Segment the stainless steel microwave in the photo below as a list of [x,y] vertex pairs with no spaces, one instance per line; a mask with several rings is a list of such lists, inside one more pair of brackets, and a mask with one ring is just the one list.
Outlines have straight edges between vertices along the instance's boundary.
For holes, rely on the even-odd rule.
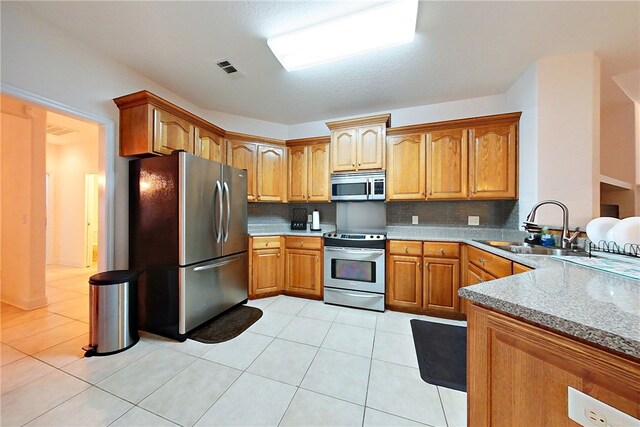
[[331,174],[331,201],[360,201],[385,200],[385,190],[386,182],[385,171],[374,171],[376,172]]

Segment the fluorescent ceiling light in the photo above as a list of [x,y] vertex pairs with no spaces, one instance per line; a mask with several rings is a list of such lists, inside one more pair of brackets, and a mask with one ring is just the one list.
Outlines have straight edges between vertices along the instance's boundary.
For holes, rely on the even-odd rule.
[[300,30],[269,38],[267,44],[287,71],[293,71],[351,56],[412,42],[415,34],[418,0],[398,0],[380,6]]

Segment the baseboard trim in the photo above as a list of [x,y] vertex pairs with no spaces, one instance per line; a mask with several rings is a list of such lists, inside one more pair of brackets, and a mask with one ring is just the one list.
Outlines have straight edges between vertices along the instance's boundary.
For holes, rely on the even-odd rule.
[[2,296],[2,302],[16,307],[25,310],[31,310],[47,306],[48,302],[47,297],[30,300],[8,296]]

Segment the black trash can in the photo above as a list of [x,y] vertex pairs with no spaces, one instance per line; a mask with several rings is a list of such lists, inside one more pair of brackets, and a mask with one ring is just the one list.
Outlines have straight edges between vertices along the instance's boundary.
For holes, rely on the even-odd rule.
[[114,270],[93,275],[89,280],[90,288],[89,296],[90,300],[90,344],[82,348],[86,351],[86,356],[114,354],[125,350],[136,344],[139,340],[137,324],[137,282],[140,272],[131,270]]

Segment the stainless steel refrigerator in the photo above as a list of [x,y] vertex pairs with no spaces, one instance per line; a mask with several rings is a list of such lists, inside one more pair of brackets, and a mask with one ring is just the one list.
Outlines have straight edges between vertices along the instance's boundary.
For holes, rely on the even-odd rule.
[[181,340],[186,339],[188,332],[228,309],[246,300],[248,289],[247,220],[247,188],[246,171],[235,168],[183,152],[177,152],[170,155],[130,161],[129,214],[130,241],[129,252],[130,268],[142,271],[138,285],[138,317],[140,329]]

